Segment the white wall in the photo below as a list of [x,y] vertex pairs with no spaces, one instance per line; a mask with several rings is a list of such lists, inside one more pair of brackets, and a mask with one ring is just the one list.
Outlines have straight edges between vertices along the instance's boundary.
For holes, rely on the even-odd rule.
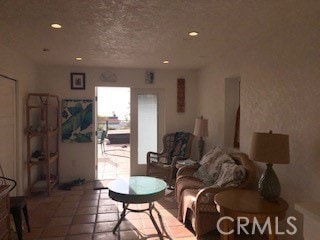
[[11,50],[4,46],[0,44],[0,74],[7,76],[16,80],[17,92],[17,168],[18,184],[17,189],[20,194],[23,190],[22,186],[26,187],[27,182],[26,155],[26,138],[24,134],[25,124],[25,104],[26,94],[29,92],[36,91],[38,84],[37,85],[38,75],[38,70],[35,64],[31,61],[23,56],[23,55]]
[[[196,118],[197,96],[197,72],[193,71],[179,70],[155,70],[155,79],[153,84],[145,84],[144,78],[145,76],[145,70],[141,69],[111,69],[117,76],[118,82],[106,84],[100,81],[100,74],[107,70],[104,68],[84,68],[60,67],[56,67],[41,67],[41,75],[40,73],[41,82],[39,91],[57,94],[61,99],[80,99],[85,98],[94,99],[96,86],[116,86],[140,88],[158,88],[164,90],[165,99],[165,117],[166,127],[165,132],[180,131],[188,131],[193,132],[194,120]],[[61,143],[60,147],[61,171],[61,181],[71,180],[80,177],[89,180],[94,178],[95,152],[95,143]],[[182,77],[186,79],[186,113],[176,113],[176,79]],[[84,72],[86,75],[86,90],[70,90],[70,72]]]
[[[320,73],[319,23],[320,19],[318,14],[302,14],[296,17],[289,23],[276,31],[271,31],[249,43],[247,47],[240,50],[234,49],[233,53],[222,57],[219,62],[214,63],[201,72],[199,91],[201,95],[199,103],[201,113],[210,120],[209,144],[222,144],[224,140],[223,131],[224,127],[224,78],[238,73],[241,77],[241,97],[240,150],[246,153],[250,150],[252,132],[259,131],[265,132],[272,130],[276,133],[289,134],[291,162],[287,165],[275,165],[274,168],[280,180],[282,187],[282,197],[288,201],[290,207],[287,216],[295,215],[298,219],[297,225],[299,229],[297,234],[293,236],[286,236],[285,239],[302,239],[302,216],[293,209],[295,202],[308,201],[319,201],[320,195],[320,162],[319,158],[320,152],[320,80]],[[259,163],[258,168],[260,174],[265,165]]]

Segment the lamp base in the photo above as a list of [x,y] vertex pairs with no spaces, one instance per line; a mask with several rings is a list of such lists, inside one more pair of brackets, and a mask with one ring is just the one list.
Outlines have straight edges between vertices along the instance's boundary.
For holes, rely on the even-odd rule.
[[260,178],[258,188],[259,192],[264,199],[268,201],[276,201],[280,198],[281,188],[280,183],[278,178],[272,167],[272,164],[268,163],[267,168]]
[[199,155],[199,161],[200,161],[203,155],[203,151],[204,147],[205,144],[203,139],[202,138],[201,136],[200,139],[198,141]]

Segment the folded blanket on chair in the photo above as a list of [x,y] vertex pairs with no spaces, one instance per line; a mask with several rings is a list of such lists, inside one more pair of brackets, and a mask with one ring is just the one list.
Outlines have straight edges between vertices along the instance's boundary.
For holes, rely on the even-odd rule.
[[173,157],[178,156],[184,157],[185,155],[186,150],[189,138],[189,133],[181,132],[176,132],[174,138],[174,144],[172,149],[169,154],[170,164]]

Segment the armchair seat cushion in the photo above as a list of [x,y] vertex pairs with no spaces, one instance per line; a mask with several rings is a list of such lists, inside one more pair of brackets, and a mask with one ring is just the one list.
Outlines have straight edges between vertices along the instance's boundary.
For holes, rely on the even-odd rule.
[[203,188],[206,187],[205,183],[204,183],[200,180],[194,177],[190,176],[186,177],[182,177],[184,178],[177,179],[175,187],[176,197],[178,199],[182,198],[181,194],[184,193],[185,190],[194,189],[198,190]]

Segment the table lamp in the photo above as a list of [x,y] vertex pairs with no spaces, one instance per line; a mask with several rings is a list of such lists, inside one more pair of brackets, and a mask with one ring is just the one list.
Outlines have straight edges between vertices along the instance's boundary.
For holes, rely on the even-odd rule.
[[198,137],[199,137],[198,143],[199,153],[199,160],[201,159],[203,155],[204,143],[203,137],[207,137],[208,135],[208,119],[204,119],[202,115],[200,118],[196,118],[195,122],[194,135]]
[[258,189],[263,198],[269,201],[276,201],[280,198],[281,188],[280,183],[278,178],[272,167],[273,164],[288,164],[290,160],[289,151],[289,136],[282,134],[275,134],[271,131],[268,133],[260,133],[256,132],[253,134],[251,148],[250,158],[255,161],[267,163],[267,168],[260,178],[259,182]]

